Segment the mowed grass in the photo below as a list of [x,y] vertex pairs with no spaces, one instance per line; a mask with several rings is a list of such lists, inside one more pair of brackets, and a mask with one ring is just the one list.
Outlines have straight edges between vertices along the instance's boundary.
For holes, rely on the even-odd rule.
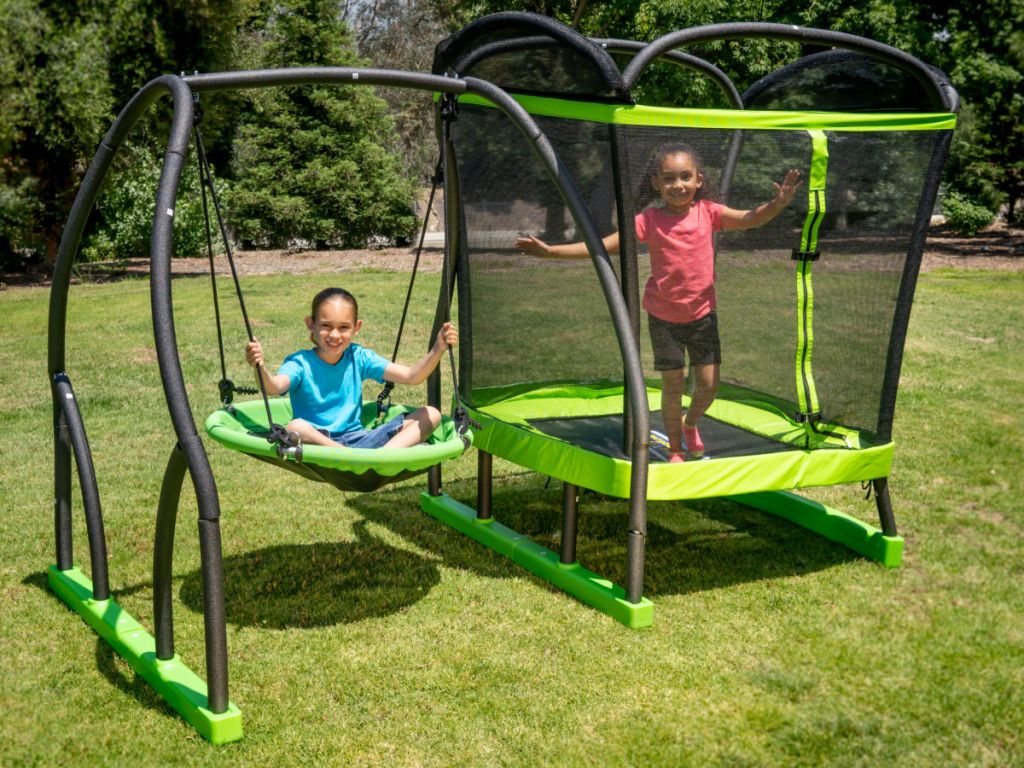
[[[45,570],[53,561],[51,404],[46,372],[47,289],[0,292],[0,668],[0,764],[7,765],[541,765],[1011,765],[1024,763],[1024,637],[1022,477],[1024,442],[1024,274],[940,271],[922,275],[908,341],[896,425],[897,455],[890,488],[906,548],[903,567],[890,571],[773,517],[723,501],[651,504],[645,594],[655,601],[655,625],[631,632],[426,516],[417,505],[423,484],[414,480],[370,495],[349,496],[207,443],[219,490],[225,563],[231,699],[244,712],[244,741],[216,748],[203,741],[46,587]],[[157,370],[145,280],[73,287],[66,363],[86,422],[99,479],[114,597],[151,630],[152,538],[159,487],[174,440]],[[390,355],[407,276],[380,272],[246,278],[249,311],[274,362],[306,341],[301,319],[314,291],[341,282],[361,297],[365,343]],[[174,281],[177,329],[191,405],[198,424],[216,407],[219,371],[208,279]],[[495,462],[495,512],[499,520],[557,550],[561,488],[500,459]],[[174,585],[177,649],[187,664],[205,678],[195,501],[186,482],[178,524]],[[624,579],[626,506],[583,495],[579,559],[620,584]],[[401,357],[408,361],[426,347],[437,283],[421,281]],[[475,501],[473,452],[445,466],[445,490],[467,504]],[[857,487],[812,491],[829,503],[873,522],[874,506]],[[247,382],[241,325],[234,312],[228,325],[229,376]],[[75,563],[89,573],[81,502],[75,491]],[[425,393],[406,390],[399,398],[420,403]]]

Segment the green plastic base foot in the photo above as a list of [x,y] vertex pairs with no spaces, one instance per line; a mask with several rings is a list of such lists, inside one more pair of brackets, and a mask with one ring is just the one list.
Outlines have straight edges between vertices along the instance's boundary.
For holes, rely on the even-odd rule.
[[882,531],[846,514],[816,502],[787,491],[775,491],[728,496],[729,499],[781,517],[843,545],[864,556],[891,568],[898,567],[901,563],[904,541],[902,537],[885,535]]
[[444,523],[522,566],[531,572],[630,628],[650,627],[653,622],[653,604],[645,597],[635,604],[628,601],[622,588],[575,563],[566,565],[561,563],[557,554],[533,542],[528,538],[492,520],[478,520],[473,509],[454,500],[444,494],[436,496],[424,492],[421,496],[421,506],[424,511]]
[[231,702],[224,713],[214,713],[206,708],[208,701],[206,683],[181,662],[177,655],[167,660],[157,660],[154,639],[138,622],[111,599],[101,601],[93,599],[92,583],[76,566],[64,572],[52,565],[48,570],[48,581],[52,590],[74,610],[169,704],[206,739],[216,745],[242,739],[242,720],[240,710]]

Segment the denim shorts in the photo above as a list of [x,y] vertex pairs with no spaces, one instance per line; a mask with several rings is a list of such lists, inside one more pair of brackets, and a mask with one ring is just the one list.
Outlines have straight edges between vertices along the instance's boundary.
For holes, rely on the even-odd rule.
[[686,365],[687,355],[691,365],[709,365],[721,363],[721,351],[716,312],[712,311],[707,315],[691,323],[673,323],[662,320],[652,315],[648,315],[650,336],[654,353],[654,369],[660,371],[683,369]]
[[348,448],[374,449],[382,447],[394,437],[403,428],[406,414],[399,414],[387,422],[375,428],[355,430],[336,436],[331,436],[335,441]]

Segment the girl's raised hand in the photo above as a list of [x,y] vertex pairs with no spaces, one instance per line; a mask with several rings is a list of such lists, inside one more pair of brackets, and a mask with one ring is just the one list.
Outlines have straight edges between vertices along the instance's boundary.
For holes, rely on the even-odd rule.
[[521,253],[537,257],[544,257],[549,254],[550,248],[547,243],[531,235],[522,235],[515,240],[515,246]]
[[801,186],[803,182],[801,172],[796,169],[790,169],[781,184],[773,182],[776,192],[776,199],[787,205],[791,202],[797,189]]

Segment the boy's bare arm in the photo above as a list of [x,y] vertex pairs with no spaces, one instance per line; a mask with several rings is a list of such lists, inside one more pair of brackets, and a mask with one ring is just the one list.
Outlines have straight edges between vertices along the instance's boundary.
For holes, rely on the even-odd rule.
[[414,364],[409,365],[393,362],[388,365],[384,373],[384,380],[405,385],[420,385],[434,371],[445,351],[451,346],[455,346],[458,342],[458,330],[451,322],[446,322],[440,330],[430,351]]
[[280,395],[286,393],[290,386],[290,379],[285,374],[271,375],[266,366],[260,341],[254,339],[246,345],[246,358],[250,366],[254,367],[263,381],[264,387],[269,395]]

